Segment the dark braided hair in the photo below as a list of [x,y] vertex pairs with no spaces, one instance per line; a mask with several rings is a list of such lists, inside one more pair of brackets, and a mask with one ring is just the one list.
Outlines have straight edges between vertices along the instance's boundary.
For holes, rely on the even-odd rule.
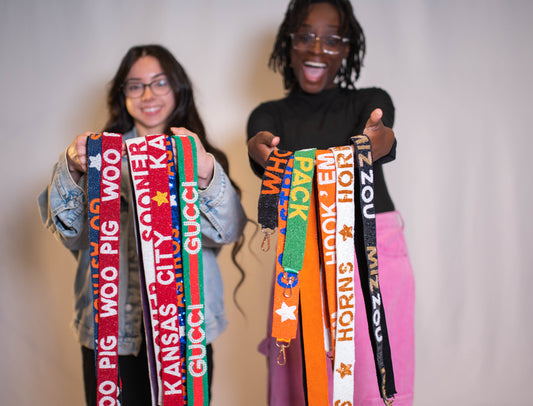
[[355,88],[355,82],[359,77],[365,53],[365,37],[362,29],[354,14],[353,9],[349,0],[291,0],[282,23],[279,28],[273,50],[269,60],[269,67],[275,71],[282,73],[284,80],[284,87],[289,91],[297,87],[298,83],[291,66],[291,41],[290,34],[296,32],[307,17],[309,6],[315,3],[328,3],[332,5],[338,10],[340,21],[339,36],[349,38],[350,47],[348,56],[343,62],[335,79],[338,86],[344,88]]

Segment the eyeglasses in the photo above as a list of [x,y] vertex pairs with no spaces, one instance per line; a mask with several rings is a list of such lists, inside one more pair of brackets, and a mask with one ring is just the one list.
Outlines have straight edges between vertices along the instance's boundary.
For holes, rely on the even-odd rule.
[[154,95],[161,96],[168,94],[171,89],[170,83],[166,77],[162,77],[155,80],[147,84],[141,82],[136,80],[132,80],[126,81],[123,85],[123,92],[126,97],[135,98],[141,97],[144,93],[146,87],[150,88],[151,91]]
[[341,52],[343,44],[349,42],[349,38],[341,37],[337,35],[331,35],[320,37],[313,33],[291,33],[290,35],[292,42],[293,49],[301,51],[309,51],[314,47],[317,41],[319,41],[323,52],[329,54],[337,54]]

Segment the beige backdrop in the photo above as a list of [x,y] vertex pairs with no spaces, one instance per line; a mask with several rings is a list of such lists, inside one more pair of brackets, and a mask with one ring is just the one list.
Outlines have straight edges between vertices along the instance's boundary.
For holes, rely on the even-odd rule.
[[[531,298],[532,192],[529,159],[533,146],[528,124],[531,116],[532,67],[533,3],[529,1],[498,1],[370,0],[353,2],[368,39],[368,52],[360,86],[381,86],[390,92],[397,107],[398,160],[386,166],[387,180],[396,204],[406,220],[405,231],[416,278],[416,405],[531,405],[529,386],[533,373]],[[83,404],[80,351],[70,331],[74,259],[41,225],[35,198],[48,181],[53,163],[74,136],[86,130],[99,130],[106,119],[105,89],[125,51],[134,44],[156,42],[167,46],[184,65],[195,85],[197,102],[211,139],[230,156],[231,172],[244,191],[243,201],[249,217],[255,219],[259,182],[249,170],[244,141],[247,115],[260,101],[282,97],[281,78],[267,69],[268,56],[287,2],[283,0],[162,0],[158,1],[124,0],[61,1],[5,0],[0,1],[0,42],[1,204],[0,341],[0,405],[75,405]],[[238,276],[226,250],[221,254],[230,327],[215,343],[214,405],[265,405],[266,365],[255,349],[264,335],[273,257],[259,251],[260,240],[251,226],[245,231],[250,243],[240,257],[248,272],[237,299],[246,310],[246,319],[237,312],[231,298]]]

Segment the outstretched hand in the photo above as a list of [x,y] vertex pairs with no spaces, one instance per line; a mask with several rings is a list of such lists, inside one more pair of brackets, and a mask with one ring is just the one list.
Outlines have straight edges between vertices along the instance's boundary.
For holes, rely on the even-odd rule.
[[[214,159],[212,155],[207,153],[205,149],[198,136],[194,133],[185,128],[181,127],[170,127],[174,135],[183,136],[192,136],[195,140],[197,152],[198,187],[203,188],[208,186],[212,179],[214,171]],[[174,153],[176,157],[175,144],[174,146]]]
[[264,168],[272,151],[276,149],[281,139],[270,132],[266,131],[260,131],[248,141],[248,154],[253,160]]
[[365,126],[364,133],[369,137],[372,147],[372,153],[374,161],[388,154],[392,147],[395,138],[393,130],[390,128],[385,126],[382,121],[383,113],[381,109],[378,108],[373,110]]

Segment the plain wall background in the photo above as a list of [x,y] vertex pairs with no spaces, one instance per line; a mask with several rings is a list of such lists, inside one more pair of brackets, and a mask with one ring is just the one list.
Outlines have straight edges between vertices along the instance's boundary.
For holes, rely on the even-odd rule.
[[[359,86],[381,86],[391,94],[396,106],[397,160],[385,166],[387,181],[395,203],[406,221],[405,231],[416,280],[416,405],[531,405],[530,384],[533,373],[531,297],[532,217],[533,198],[529,157],[533,146],[528,124],[531,117],[533,2],[526,0],[404,1],[367,0],[352,2],[367,37],[368,53]],[[0,404],[5,405],[77,405],[83,402],[80,350],[70,331],[74,259],[41,224],[36,198],[48,181],[53,163],[75,135],[87,130],[99,131],[106,118],[106,87],[126,50],[132,45],[155,42],[167,46],[182,63],[194,82],[197,103],[211,139],[230,156],[231,172],[243,190],[243,200],[248,216],[255,220],[259,181],[249,169],[245,145],[245,127],[248,114],[259,102],[283,96],[281,77],[267,69],[267,61],[287,0],[162,0],[158,1],[124,0],[61,1],[1,0],[0,9],[1,224],[0,319]],[[240,257],[248,274],[237,298],[248,314],[245,320],[237,311],[230,296],[239,277],[226,249],[221,254],[230,327],[215,343],[214,405],[265,405],[266,363],[255,348],[264,335],[273,257],[260,251],[260,237],[253,237],[253,226],[245,231],[250,242]]]

